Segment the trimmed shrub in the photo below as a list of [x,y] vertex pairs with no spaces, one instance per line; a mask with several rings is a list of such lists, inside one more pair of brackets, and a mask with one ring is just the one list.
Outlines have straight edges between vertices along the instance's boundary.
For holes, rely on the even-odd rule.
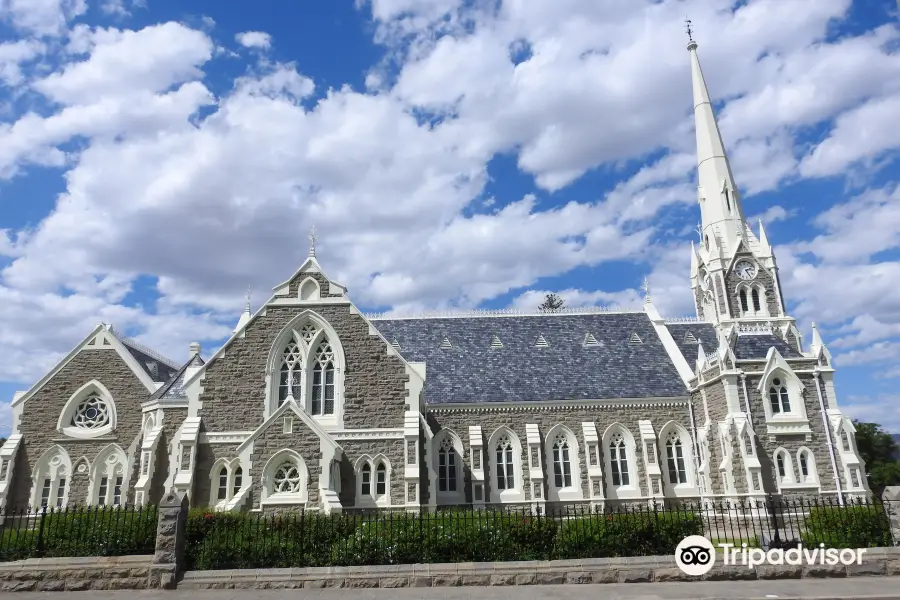
[[572,519],[564,523],[556,537],[553,553],[554,558],[561,559],[664,555],[672,554],[678,543],[688,535],[703,535],[703,524],[700,516],[689,512],[661,513],[645,512],[626,514],[610,514]]
[[842,548],[887,547],[893,546],[890,528],[890,522],[884,506],[880,504],[872,505],[855,505],[840,507],[825,506],[811,508],[806,519],[806,530],[803,540],[804,545],[813,547],[823,542],[827,547]]

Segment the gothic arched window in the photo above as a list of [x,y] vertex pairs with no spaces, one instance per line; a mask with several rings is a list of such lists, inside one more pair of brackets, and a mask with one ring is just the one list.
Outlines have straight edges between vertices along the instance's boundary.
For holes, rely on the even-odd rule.
[[311,396],[308,403],[311,415],[334,415],[335,381],[334,352],[326,338],[318,344],[315,352],[312,376]]
[[760,293],[757,288],[753,288],[751,292],[752,303],[753,305],[753,311],[757,312],[761,311]]
[[290,341],[283,351],[280,370],[279,390],[278,394],[279,404],[283,403],[290,397],[297,399],[301,399],[301,380],[302,358],[302,351],[300,347],[295,341]]
[[566,488],[572,486],[572,470],[569,452],[569,446],[568,439],[565,433],[559,433],[556,437],[552,446],[554,479],[554,484],[556,488]]
[[497,474],[497,484],[498,490],[511,490],[515,489],[515,471],[513,453],[513,445],[509,437],[504,435],[499,438],[495,447]]
[[681,438],[676,430],[669,433],[666,443],[666,450],[668,470],[670,483],[674,485],[687,483],[687,474],[685,465],[684,450]]
[[612,482],[614,486],[626,486],[630,485],[629,469],[628,462],[626,442],[623,433],[617,432],[612,437],[610,441],[609,447]]
[[441,442],[440,448],[438,452],[438,491],[443,492],[453,492],[457,491],[457,464],[456,451],[450,436],[445,436]]
[[228,492],[229,488],[228,483],[229,476],[228,475],[228,469],[224,466],[222,466],[219,472],[218,479],[218,487],[217,500],[221,501],[226,500],[228,496]]
[[741,288],[739,295],[740,299],[740,303],[742,312],[747,313],[749,309],[746,290]]
[[791,405],[787,387],[784,384],[780,378],[774,378],[769,390],[769,397],[772,414],[787,413],[791,412]]

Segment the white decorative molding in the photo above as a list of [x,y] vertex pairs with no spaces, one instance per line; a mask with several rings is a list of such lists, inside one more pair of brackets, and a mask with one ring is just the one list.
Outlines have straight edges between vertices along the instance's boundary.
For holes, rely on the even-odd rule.
[[741,335],[774,335],[774,330],[772,322],[740,322],[738,325],[738,333]]
[[584,410],[609,410],[634,408],[643,409],[668,408],[682,408],[688,406],[688,401],[670,401],[650,402],[583,403],[560,405],[549,405],[495,406],[490,404],[459,407],[428,407],[427,412],[435,414],[464,414],[497,413],[530,412],[538,411],[542,412]]
[[335,441],[354,440],[394,439],[404,439],[404,428],[387,428],[385,429],[370,429],[348,430],[341,430],[329,432],[331,436]]
[[668,318],[664,319],[664,324],[691,324],[695,323],[702,324],[712,324],[711,322],[703,318],[694,316],[695,317],[687,316],[685,317],[678,317]]
[[254,432],[250,431],[228,431],[224,432],[201,432],[198,439],[199,443],[224,444],[239,444],[244,442]]

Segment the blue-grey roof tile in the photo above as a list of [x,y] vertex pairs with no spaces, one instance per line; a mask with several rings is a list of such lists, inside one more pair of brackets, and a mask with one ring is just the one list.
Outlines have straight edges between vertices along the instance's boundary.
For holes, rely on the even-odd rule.
[[[396,341],[403,356],[409,361],[426,363],[425,397],[427,404],[549,401],[686,396],[687,391],[646,313],[599,313],[519,316],[485,316],[372,320],[390,344]],[[599,344],[589,347],[583,345],[587,333],[593,335]],[[491,348],[494,335],[502,342],[503,348]],[[540,335],[548,347],[534,347]],[[642,343],[631,343],[632,334],[637,334]],[[441,349],[445,337],[452,348]]]
[[705,353],[712,353],[718,348],[718,338],[714,326],[708,323],[682,323],[666,325],[669,331],[682,354],[692,369],[698,357],[698,343],[702,343]]
[[193,366],[201,366],[205,363],[199,354],[195,354],[179,369],[171,375],[167,382],[158,389],[155,393],[151,395],[151,399],[170,398],[185,398],[185,393],[183,387],[184,379],[187,368]]
[[785,358],[798,358],[802,356],[789,343],[774,335],[745,335],[738,337],[733,350],[736,359],[740,360],[747,359],[762,359],[766,357],[770,348],[774,346],[779,353]]

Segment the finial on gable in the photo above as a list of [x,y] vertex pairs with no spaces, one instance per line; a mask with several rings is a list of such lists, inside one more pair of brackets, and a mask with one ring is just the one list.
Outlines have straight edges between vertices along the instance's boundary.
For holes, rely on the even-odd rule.
[[641,288],[644,293],[645,297],[645,303],[649,304],[651,301],[650,289],[649,278],[645,277]]
[[245,311],[249,312],[251,306],[252,290],[252,286],[248,286],[246,294],[246,298]]
[[685,22],[685,26],[686,32],[689,38],[688,50],[693,50],[697,48],[697,43],[693,39],[692,35],[693,37],[692,21],[686,17]]
[[315,257],[316,255],[315,248],[315,244],[317,237],[316,231],[316,227],[317,226],[313,225],[310,231],[309,236],[310,245],[309,254],[310,257]]

